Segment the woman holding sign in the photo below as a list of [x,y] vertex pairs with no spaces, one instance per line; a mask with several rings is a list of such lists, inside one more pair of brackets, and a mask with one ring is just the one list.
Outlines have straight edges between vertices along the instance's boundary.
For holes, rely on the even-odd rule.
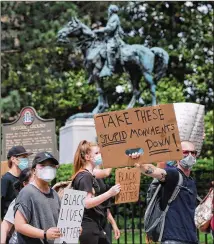
[[[100,205],[102,208],[105,215],[105,218],[103,218],[103,228],[107,235],[107,236],[111,242],[112,239],[111,226],[114,233],[114,236],[116,240],[120,238],[120,231],[115,220],[112,215],[110,211],[111,203],[111,199],[108,199],[108,200],[104,202]],[[97,166],[93,171],[94,176],[95,174],[96,180],[97,180],[100,187],[100,194],[104,193],[105,192],[110,189],[110,186],[104,182],[103,178],[106,178],[110,176],[112,169],[113,168],[100,169],[100,166]]]
[[102,164],[101,154],[100,156],[99,148],[96,144],[88,142],[85,140],[79,143],[79,145],[75,154],[74,162],[75,176],[72,183],[74,189],[79,190],[86,191],[87,195],[85,201],[85,207],[82,225],[83,230],[80,239],[80,244],[109,244],[109,241],[102,227],[102,219],[106,217],[101,206],[101,204],[110,198],[116,195],[120,192],[120,186],[119,184],[112,187],[109,190],[102,194],[100,194],[100,189],[99,185],[97,181],[93,175],[93,171],[96,166]]

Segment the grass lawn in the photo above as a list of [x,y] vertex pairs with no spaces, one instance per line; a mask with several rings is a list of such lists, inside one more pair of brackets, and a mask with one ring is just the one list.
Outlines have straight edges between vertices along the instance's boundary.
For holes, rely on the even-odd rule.
[[[132,236],[132,231],[128,230],[127,229],[126,239],[126,243],[125,240],[125,235],[124,231],[121,231],[121,236],[119,240],[119,241],[114,239],[114,237],[112,234],[112,244],[145,244],[145,234],[146,233],[142,232],[142,243],[140,243],[140,234],[139,230],[135,230],[134,235],[134,241],[133,243]],[[200,244],[214,244],[214,242],[210,234],[206,235],[204,233],[200,233],[200,238],[199,236],[200,242]],[[207,243],[205,237],[205,236],[207,236]]]

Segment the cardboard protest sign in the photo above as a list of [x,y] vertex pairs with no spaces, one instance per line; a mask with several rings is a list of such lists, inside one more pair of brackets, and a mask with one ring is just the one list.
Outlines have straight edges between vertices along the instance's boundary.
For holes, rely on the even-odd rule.
[[115,176],[116,184],[121,184],[121,190],[119,194],[115,196],[115,204],[125,203],[132,202],[137,202],[139,198],[140,183],[140,179],[141,175],[140,170],[136,168],[120,168],[115,171]]
[[191,103],[174,103],[174,108],[175,112],[181,141],[186,140],[191,141],[195,146],[196,151],[197,150],[199,156],[202,147],[204,134],[205,131],[204,126],[204,105],[197,104]]
[[70,189],[66,189],[65,188],[63,197],[61,203],[61,207],[57,226],[61,231],[62,237],[55,240],[54,244],[61,244],[78,243],[78,242],[80,231],[84,210],[84,201],[87,194],[87,192],[74,190]]
[[[133,166],[136,162],[145,163],[158,162],[162,161],[177,160],[182,159],[182,154],[179,135],[174,110],[173,104],[166,104],[156,106],[136,108],[125,110],[104,113],[98,114],[94,116],[98,140],[103,160],[104,167],[110,167],[114,168],[126,166]],[[139,159],[131,159],[128,155],[137,149],[141,149],[142,153]]]
[[1,164],[1,176],[2,176],[9,171],[8,162],[9,161],[2,161]]

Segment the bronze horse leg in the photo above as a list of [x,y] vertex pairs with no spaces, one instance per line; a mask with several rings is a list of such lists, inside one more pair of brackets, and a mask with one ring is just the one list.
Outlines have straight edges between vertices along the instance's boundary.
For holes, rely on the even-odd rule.
[[108,105],[108,103],[102,87],[100,78],[96,77],[95,81],[96,83],[96,89],[98,93],[98,102],[97,106],[93,109],[92,113],[95,114],[104,112]]

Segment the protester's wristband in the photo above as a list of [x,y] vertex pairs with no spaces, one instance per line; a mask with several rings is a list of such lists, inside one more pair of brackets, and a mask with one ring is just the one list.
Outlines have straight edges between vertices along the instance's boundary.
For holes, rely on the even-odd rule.
[[44,230],[44,240],[47,241],[47,233],[46,232],[48,231]]

